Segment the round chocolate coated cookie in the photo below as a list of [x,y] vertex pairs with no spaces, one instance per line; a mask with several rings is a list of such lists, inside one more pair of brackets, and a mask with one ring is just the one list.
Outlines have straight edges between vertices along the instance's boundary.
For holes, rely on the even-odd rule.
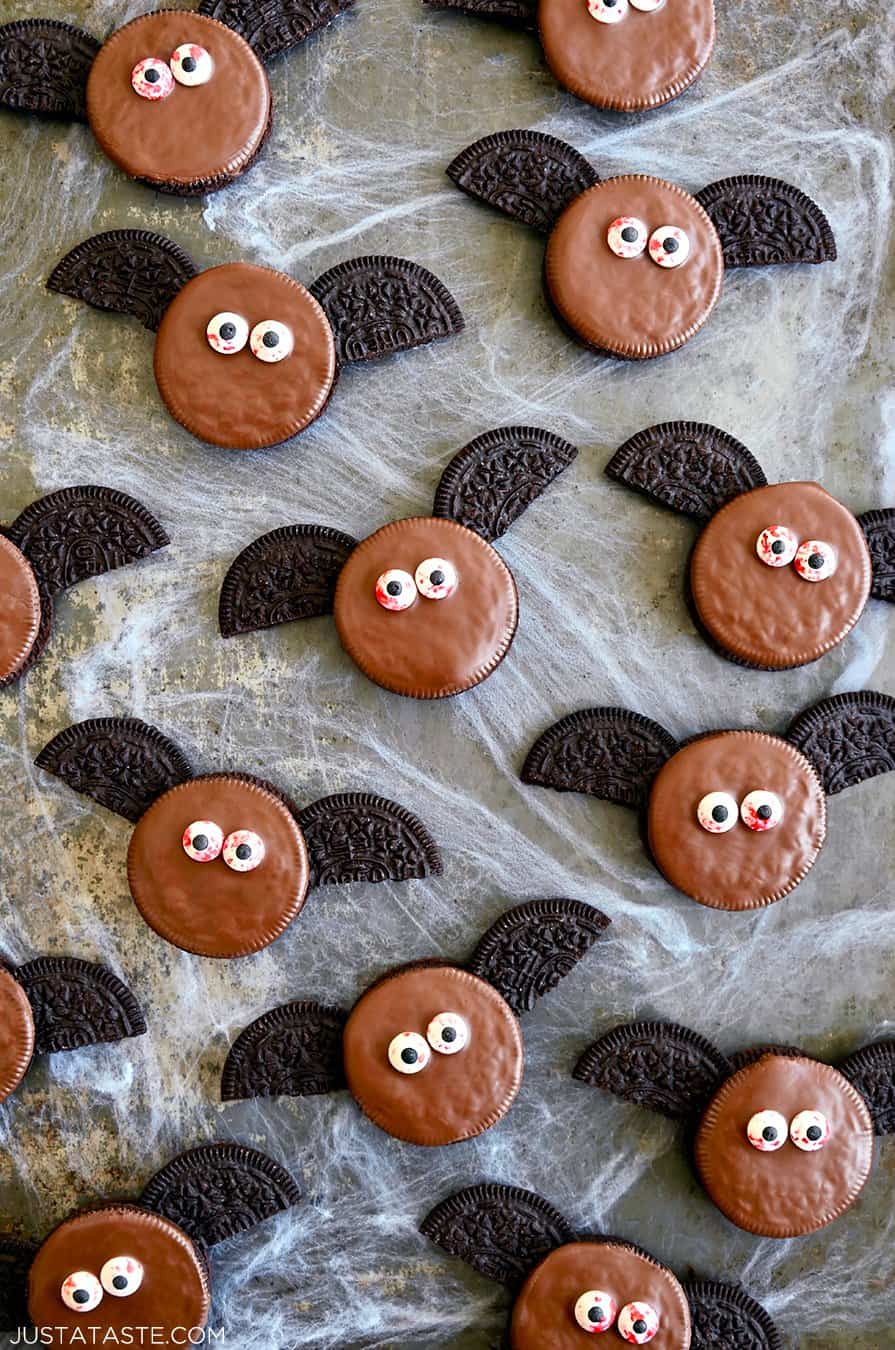
[[[268,130],[271,111],[270,89],[263,66],[244,38],[220,22],[196,13],[174,10],[140,16],[113,34],[100,50],[92,66],[87,84],[87,113],[92,130],[105,153],[129,176],[172,191],[196,192],[222,186],[242,173],[262,145]],[[151,59],[141,80],[137,69]],[[184,46],[195,49],[182,59]]]
[[[710,1103],[699,1126],[695,1144],[695,1160],[702,1182],[714,1203],[736,1226],[758,1235],[783,1238],[804,1235],[824,1226],[850,1208],[869,1176],[873,1157],[873,1126],[867,1104],[849,1081],[832,1066],[805,1058],[770,1054],[741,1070],[725,1082]],[[783,1119],[770,1125],[773,1148],[757,1147],[749,1141],[747,1131],[756,1114],[774,1112]],[[805,1112],[820,1113],[810,1118],[818,1140],[805,1148],[805,1137],[792,1123]],[[751,1133],[761,1141],[765,1136],[753,1126]],[[803,1148],[793,1142],[792,1134],[802,1139]]]
[[[437,1146],[465,1140],[486,1131],[506,1114],[517,1095],[523,1075],[524,1053],[519,1021],[494,986],[458,967],[429,964],[400,970],[383,978],[360,998],[348,1018],[343,1037],[344,1065],[349,1088],[361,1108],[377,1125],[395,1137],[415,1144]],[[442,1041],[430,1024],[443,1013],[455,1016],[445,1024],[456,1034],[452,1042]],[[401,1059],[403,1041],[410,1062]],[[442,1050],[432,1048],[433,1038]]]
[[[419,517],[393,522],[373,534],[352,551],[339,576],[334,603],[334,616],[340,640],[347,653],[370,679],[392,692],[423,699],[448,697],[474,687],[494,670],[509,650],[518,624],[518,597],[512,574],[496,551],[480,535],[450,519]],[[403,608],[390,608],[389,586],[402,586],[393,600]],[[445,578],[440,587],[429,584],[432,574]]]
[[39,632],[41,613],[40,595],[34,572],[28,560],[12,542],[0,534],[0,687],[18,675],[32,650]]
[[[716,229],[699,202],[676,185],[651,176],[631,175],[607,179],[578,196],[564,211],[554,227],[546,246],[545,277],[548,294],[561,319],[588,345],[624,358],[645,359],[669,352],[685,344],[704,324],[719,298],[724,272],[723,254]],[[656,247],[670,238],[675,248],[670,252]],[[610,247],[610,227],[617,226],[611,238],[624,257]]]
[[122,1205],[84,1213],[64,1221],[46,1240],[37,1253],[29,1275],[28,1310],[36,1328],[62,1328],[63,1336],[52,1344],[75,1344],[70,1333],[79,1332],[85,1344],[92,1344],[90,1327],[98,1328],[96,1344],[104,1344],[100,1332],[116,1337],[127,1328],[153,1328],[152,1344],[165,1346],[188,1343],[171,1337],[185,1337],[191,1328],[203,1328],[207,1321],[210,1299],[205,1265],[187,1234],[169,1220],[136,1206]]
[[759,732],[731,731],[704,736],[680,749],[663,765],[653,782],[648,805],[649,844],[657,866],[673,886],[706,906],[729,910],[748,910],[778,901],[797,886],[813,864],[826,836],[826,798],[814,768],[797,749],[782,739]]
[[[308,851],[295,819],[282,800],[263,787],[234,775],[214,775],[185,782],[161,795],[138,820],[128,851],[128,878],[132,896],[144,919],[160,936],[184,950],[208,957],[227,958],[246,955],[266,947],[288,927],[304,905],[309,883]],[[238,832],[255,836],[246,840],[229,838]],[[250,850],[244,859],[235,855],[238,848]],[[196,855],[213,855],[206,861],[197,860]]]
[[35,1031],[32,1009],[24,989],[7,970],[0,967],[0,1102],[4,1101],[20,1084],[29,1067],[34,1053]]
[[[256,450],[286,441],[316,419],[325,406],[333,386],[336,368],[333,332],[321,307],[305,288],[284,274],[244,262],[210,268],[187,281],[166,310],[158,331],[154,360],[155,377],[161,395],[172,416],[199,439],[227,448]],[[258,324],[272,323],[289,331],[279,335],[288,354],[279,360],[260,359],[253,351],[252,335]],[[225,354],[220,336],[243,324],[241,349]],[[209,341],[209,325],[216,319],[220,321],[212,330],[218,349]],[[278,349],[265,346],[265,354]]]
[[548,65],[559,82],[577,96],[596,106],[625,112],[659,106],[678,96],[699,76],[711,57],[715,40],[714,0],[660,0],[658,7],[647,10],[628,5],[628,0],[591,0],[540,0],[538,11],[540,37]]
[[[814,482],[794,482],[757,488],[732,499],[710,520],[697,541],[690,563],[690,588],[698,616],[712,639],[736,659],[765,669],[785,669],[814,661],[839,643],[859,620],[869,596],[872,579],[871,558],[864,533],[853,514]],[[823,565],[812,570],[819,558]]]
[[[581,1296],[595,1290],[607,1296],[597,1307],[606,1314],[608,1341],[617,1343],[621,1333],[619,1318],[631,1304],[640,1305],[650,1327],[655,1323],[649,1312],[658,1320],[658,1329],[649,1341],[654,1350],[687,1350],[691,1343],[691,1322],[688,1301],[680,1284],[671,1272],[629,1246],[610,1241],[568,1243],[551,1252],[526,1279],[513,1306],[510,1327],[510,1350],[579,1350],[588,1332],[576,1322],[575,1309]],[[632,1341],[630,1334],[621,1338]]]

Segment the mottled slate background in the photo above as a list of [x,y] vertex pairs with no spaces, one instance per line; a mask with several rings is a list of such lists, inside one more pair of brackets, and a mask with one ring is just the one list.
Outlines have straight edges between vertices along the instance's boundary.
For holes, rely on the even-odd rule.
[[[239,1350],[443,1345],[479,1350],[498,1344],[506,1296],[426,1244],[416,1223],[447,1190],[488,1177],[538,1188],[583,1227],[601,1227],[643,1243],[676,1269],[742,1279],[778,1319],[789,1348],[871,1350],[895,1346],[895,1143],[885,1144],[862,1201],[830,1230],[797,1242],[759,1242],[727,1224],[688,1173],[672,1126],[570,1081],[580,1047],[618,1020],[651,1015],[687,1021],[728,1049],[762,1040],[794,1041],[830,1059],[893,1029],[892,830],[895,778],[866,784],[832,801],[828,848],[796,894],[757,917],[718,915],[672,892],[644,859],[633,818],[618,807],[521,788],[516,773],[533,736],[567,710],[597,702],[630,704],[682,735],[731,723],[781,730],[795,711],[828,693],[868,686],[895,691],[895,614],[872,602],[854,637],[816,666],[775,676],[738,669],[711,655],[692,631],[679,586],[693,526],[608,483],[601,471],[616,445],[650,422],[679,417],[716,421],[750,445],[772,480],[814,475],[858,512],[895,501],[889,248],[891,24],[886,0],[805,6],[797,0],[720,0],[719,53],[698,87],[670,109],[638,120],[601,115],[558,91],[530,37],[424,10],[416,0],[362,0],[355,12],[271,70],[278,121],[264,160],[239,186],[205,202],[180,202],[129,184],[99,156],[88,130],[1,116],[0,518],[10,519],[38,494],[74,482],[100,482],[134,493],[163,519],[175,543],[148,563],[82,586],[60,604],[53,646],[28,679],[0,697],[0,920],[3,942],[17,960],[46,950],[104,959],[131,982],[152,1017],[146,1039],[42,1062],[0,1114],[2,1213],[17,1230],[38,1236],[76,1204],[133,1192],[175,1150],[215,1136],[266,1147],[298,1175],[304,1207],[215,1253],[215,1321]],[[170,234],[205,264],[248,257],[308,280],[355,253],[398,252],[435,268],[466,310],[467,334],[446,345],[345,374],[328,415],[292,446],[251,456],[201,447],[167,417],[155,393],[147,331],[44,292],[43,281],[60,255],[93,231],[140,225]],[[73,719],[135,713],[177,737],[203,768],[232,767],[268,775],[304,802],[329,791],[368,787],[405,802],[426,819],[446,851],[445,876],[430,883],[321,892],[282,941],[252,960],[217,965],[168,948],[139,921],[123,877],[129,826],[35,772],[31,759],[46,739]],[[437,707],[396,699],[366,683],[344,657],[325,619],[225,644],[216,637],[216,593],[229,560],[254,536],[288,521],[319,520],[361,536],[393,517],[426,509],[444,463],[475,433],[508,421],[542,424],[581,445],[578,464],[500,545],[520,584],[523,623],[511,659],[481,690]],[[612,937],[525,1021],[529,1072],[512,1117],[480,1139],[442,1152],[419,1151],[375,1131],[346,1096],[223,1108],[215,1097],[229,1041],[259,1011],[298,995],[347,1004],[390,963],[435,953],[461,957],[508,903],[550,893],[590,899],[614,918]],[[510,126],[534,126],[572,140],[604,172],[657,171],[693,189],[730,172],[766,171],[793,181],[824,203],[840,239],[835,266],[731,275],[712,323],[681,353],[643,366],[610,364],[574,347],[555,327],[538,287],[541,241],[456,194],[442,168],[471,139]],[[42,0],[41,12],[105,33],[141,11],[141,4]],[[29,17],[31,0],[3,0],[3,18]]]

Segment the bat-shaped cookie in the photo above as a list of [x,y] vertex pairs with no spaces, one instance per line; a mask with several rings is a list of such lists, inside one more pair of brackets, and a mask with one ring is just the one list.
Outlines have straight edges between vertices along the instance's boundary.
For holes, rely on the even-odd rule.
[[20,1086],[35,1056],[75,1050],[92,1045],[143,1035],[147,1030],[143,1014],[131,991],[106,967],[75,958],[43,956],[17,967],[0,961],[0,1102],[4,1101]]
[[439,1203],[419,1226],[422,1233],[452,1256],[462,1259],[480,1274],[510,1287],[513,1303],[502,1346],[509,1350],[582,1350],[589,1337],[609,1332],[605,1344],[653,1345],[654,1350],[783,1350],[781,1337],[765,1310],[739,1286],[710,1280],[691,1280],[682,1284],[672,1272],[637,1245],[617,1237],[577,1233],[564,1216],[538,1194],[505,1184],[486,1183],[461,1190]]
[[159,392],[171,416],[201,441],[232,449],[263,449],[289,440],[321,416],[334,389],[342,364],[374,360],[462,332],[463,318],[451,294],[430,271],[405,259],[377,255],[356,258],[330,268],[307,289],[284,273],[245,262],[229,263],[200,271],[184,250],[161,234],[127,228],[93,236],[64,256],[46,283],[49,289],[81,300],[99,309],[133,317],[155,333],[154,372]]
[[833,1067],[790,1046],[762,1045],[727,1056],[689,1028],[661,1022],[638,1022],[614,1028],[586,1049],[574,1070],[575,1078],[686,1124],[692,1137],[692,1161],[709,1198],[734,1225],[760,1236],[786,1238],[804,1235],[827,1225],[851,1207],[869,1178],[874,1154],[874,1136],[895,1133],[895,1040],[880,1041],[864,1046]]
[[857,517],[814,482],[789,482],[770,486],[756,458],[731,435],[713,426],[692,422],[671,422],[653,426],[632,436],[615,454],[606,468],[607,475],[665,506],[696,518],[702,528],[689,560],[688,597],[699,626],[716,649],[736,663],[767,670],[787,669],[814,661],[841,642],[858,621],[870,596],[895,603],[895,508],[884,508]]
[[403,881],[441,873],[440,851],[422,823],[401,805],[366,792],[331,795],[300,809],[289,797],[267,781],[245,773],[225,772],[197,775],[179,747],[155,728],[135,718],[102,718],[78,723],[63,730],[39,753],[35,764],[135,824],[128,851],[127,872],[132,898],[145,921],[164,939],[184,950],[208,957],[233,958],[262,950],[280,936],[299,914],[312,887],[357,882]]
[[563,791],[579,792],[642,810],[649,852],[658,869],[673,886],[705,906],[737,911],[754,909],[784,898],[799,884],[815,862],[826,838],[826,797],[895,768],[895,698],[864,690],[833,696],[801,712],[783,736],[742,729],[701,734],[679,744],[663,727],[635,712],[606,706],[572,713],[544,732],[529,752],[522,771],[522,781]]
[[145,1345],[199,1345],[196,1335],[207,1325],[211,1300],[209,1248],[242,1233],[300,1202],[301,1196],[291,1176],[267,1154],[231,1143],[213,1143],[182,1153],[155,1175],[136,1200],[105,1200],[66,1219],[40,1244],[0,1235],[0,1331],[11,1331],[28,1324],[55,1338],[39,1343],[57,1345],[138,1344],[136,1329],[146,1332]]
[[83,30],[51,19],[37,18],[0,25],[0,106],[26,113],[89,123],[101,150],[127,175],[159,191],[188,197],[214,192],[236,180],[253,164],[268,137],[272,122],[271,92],[263,63],[294,46],[349,7],[354,0],[202,0],[197,12],[180,9],[146,13],[117,30],[102,43]]
[[170,540],[159,522],[139,502],[122,493],[106,487],[82,486],[61,489],[32,503],[8,527],[0,527],[0,689],[15,682],[40,658],[50,640],[53,622],[55,597],[78,582],[136,561],[169,544]]
[[518,625],[518,593],[511,571],[491,545],[577,456],[576,448],[552,433],[529,427],[506,427],[484,433],[455,455],[442,476],[431,515],[398,520],[381,528],[361,542],[330,527],[308,524],[283,527],[257,539],[234,560],[223,583],[220,600],[220,629],[225,637],[332,612],[343,649],[367,677],[391,692],[422,699],[444,698],[468,690],[489,676],[508,653]]
[[798,189],[775,178],[748,175],[727,178],[710,184],[694,196],[662,178],[636,173],[601,180],[589,162],[570,146],[550,136],[529,130],[511,130],[486,137],[461,151],[446,171],[459,190],[548,235],[544,271],[547,297],[560,323],[586,346],[624,359],[648,359],[682,347],[706,322],[719,299],[726,268],[800,262],[819,263],[836,259],[836,245],[830,225],[820,208]]
[[237,1037],[227,1057],[222,1078],[223,1101],[266,1096],[303,1096],[330,1092],[346,1086],[365,1114],[389,1135],[417,1145],[438,1146],[469,1139],[489,1129],[509,1111],[522,1084],[524,1053],[519,1017],[572,970],[609,925],[608,918],[590,905],[565,898],[528,902],[505,913],[485,934],[468,962],[462,965],[439,958],[418,961],[386,972],[358,999],[351,1012],[309,1001],[292,1002],[263,1014]]
[[659,107],[678,97],[699,77],[711,58],[715,43],[715,14],[713,0],[423,0],[429,7],[458,10],[475,17],[495,20],[533,30],[539,38],[546,62],[559,84],[594,107],[629,112]]

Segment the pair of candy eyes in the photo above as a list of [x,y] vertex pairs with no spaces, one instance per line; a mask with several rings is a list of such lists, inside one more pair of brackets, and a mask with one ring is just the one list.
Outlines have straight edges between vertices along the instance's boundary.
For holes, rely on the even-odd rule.
[[401,569],[391,569],[378,576],[375,588],[375,595],[378,602],[385,609],[396,612],[409,608],[416,598],[417,593],[430,600],[444,600],[455,592],[458,582],[456,568],[447,560],[440,558],[427,558],[418,565],[414,576]]
[[438,1014],[428,1024],[425,1038],[416,1032],[402,1032],[392,1038],[388,1048],[389,1063],[398,1072],[405,1075],[414,1075],[425,1069],[430,1062],[432,1050],[443,1055],[454,1055],[464,1050],[469,1042],[470,1034],[467,1022],[457,1013],[447,1011]]
[[647,225],[637,217],[619,217],[610,224],[607,233],[607,243],[612,252],[621,259],[629,260],[638,257],[647,249],[650,259],[661,267],[668,269],[680,266],[687,260],[690,250],[690,242],[687,233],[678,227],[666,224],[657,228],[650,235]]
[[783,819],[783,806],[779,797],[770,791],[758,789],[748,793],[738,807],[735,799],[731,794],[721,791],[715,791],[705,795],[700,801],[697,808],[697,818],[702,828],[711,833],[719,834],[732,830],[739,817],[750,830],[761,832],[775,828]]
[[587,0],[589,13],[599,22],[606,24],[612,24],[619,23],[628,16],[629,5],[642,12],[655,12],[664,5],[665,0]]
[[79,1271],[68,1276],[61,1286],[61,1298],[66,1307],[75,1312],[90,1312],[100,1304],[105,1293],[118,1298],[126,1298],[137,1292],[143,1281],[144,1268],[141,1263],[133,1258],[122,1256],[111,1259],[104,1264],[98,1278],[91,1272]]
[[575,1303],[574,1316],[579,1327],[592,1334],[605,1332],[615,1324],[622,1339],[632,1344],[646,1344],[653,1340],[659,1330],[660,1320],[656,1311],[649,1303],[638,1301],[625,1304],[619,1312],[617,1302],[607,1291],[591,1290],[582,1294]]
[[247,320],[237,313],[224,311],[213,316],[206,326],[206,338],[209,344],[218,354],[229,355],[238,353],[248,344],[253,355],[262,362],[273,363],[281,361],[291,354],[294,344],[292,332],[285,324],[270,319],[260,321],[250,330]]
[[773,1110],[763,1110],[753,1115],[748,1122],[746,1132],[749,1143],[760,1152],[771,1152],[782,1148],[788,1136],[797,1148],[806,1152],[819,1151],[829,1141],[831,1131],[828,1120],[821,1112],[814,1110],[805,1110],[798,1113],[789,1124],[783,1115]]
[[153,56],[141,59],[132,70],[131,81],[134,91],[141,97],[151,101],[165,100],[174,90],[175,82],[185,86],[197,86],[207,83],[211,78],[213,71],[213,61],[207,50],[197,44],[185,43],[177,47],[172,54],[169,62]]
[[184,850],[191,859],[199,863],[211,862],[222,855],[225,863],[230,869],[239,872],[248,872],[258,867],[264,858],[265,848],[263,840],[253,831],[241,829],[231,832],[225,837],[220,827],[214,821],[194,821],[183,832],[182,843]]
[[802,579],[812,582],[822,581],[835,573],[837,566],[836,550],[825,541],[817,540],[800,541],[790,529],[783,525],[773,525],[762,530],[756,541],[756,551],[761,561],[770,567],[779,568],[794,563],[795,570]]

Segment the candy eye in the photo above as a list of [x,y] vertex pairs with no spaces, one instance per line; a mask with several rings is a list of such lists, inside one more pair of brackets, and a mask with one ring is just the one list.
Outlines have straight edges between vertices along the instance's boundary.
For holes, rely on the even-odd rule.
[[665,0],[630,0],[630,4],[636,9],[643,12],[653,12],[664,6]]
[[777,794],[764,790],[756,790],[747,794],[740,805],[740,814],[743,821],[750,829],[760,832],[775,828],[783,818],[783,806]]
[[250,334],[250,346],[253,354],[260,360],[266,363],[276,363],[288,357],[294,348],[292,331],[285,325],[273,320],[265,320],[255,325]]
[[61,1286],[61,1298],[66,1307],[75,1312],[90,1312],[100,1304],[103,1298],[103,1289],[98,1279],[92,1273],[80,1271],[69,1275]]
[[206,337],[209,344],[219,354],[235,354],[245,347],[249,334],[248,324],[241,315],[225,311],[217,314],[209,321],[206,330]]
[[469,1042],[469,1028],[467,1022],[459,1014],[451,1012],[442,1012],[432,1019],[427,1028],[427,1040],[432,1049],[441,1054],[452,1055],[462,1051]]
[[121,1256],[109,1260],[103,1266],[100,1273],[100,1280],[105,1291],[114,1297],[125,1298],[137,1292],[143,1281],[144,1268],[140,1262],[131,1257]]
[[728,793],[717,791],[708,794],[701,799],[697,808],[698,823],[710,833],[723,833],[729,831],[737,823],[738,809],[735,799]]
[[608,228],[607,241],[612,252],[622,259],[630,259],[641,255],[646,247],[648,234],[646,225],[641,220],[631,217],[620,217],[613,221]]
[[458,580],[456,570],[452,563],[440,558],[429,558],[420,563],[416,570],[415,577],[416,586],[422,596],[432,600],[440,600],[450,597],[456,589]]
[[748,1122],[746,1132],[749,1143],[759,1151],[772,1152],[781,1148],[786,1141],[788,1130],[787,1122],[781,1114],[772,1110],[763,1110],[753,1115]]
[[829,1122],[823,1114],[814,1110],[806,1110],[798,1113],[793,1119],[790,1125],[790,1139],[802,1151],[816,1151],[823,1148],[831,1134]]
[[795,558],[798,547],[798,541],[793,532],[783,525],[774,525],[763,529],[756,541],[756,552],[761,561],[771,567],[785,567]]
[[413,1075],[425,1069],[431,1060],[431,1051],[427,1042],[421,1035],[413,1032],[402,1032],[393,1038],[388,1047],[388,1058],[392,1067],[400,1073],[407,1075]]
[[392,569],[379,576],[376,583],[375,593],[378,603],[384,608],[391,611],[401,611],[409,608],[416,598],[417,592],[413,577],[405,571],[398,569]]
[[609,1294],[599,1290],[590,1290],[581,1295],[575,1304],[574,1313],[575,1319],[579,1327],[592,1334],[600,1333],[610,1329],[614,1322],[617,1312],[617,1303]]
[[795,556],[794,566],[800,577],[806,581],[817,582],[826,579],[835,573],[837,566],[837,555],[833,547],[824,541],[816,540],[808,540],[800,545]]
[[170,67],[175,80],[185,86],[198,86],[208,82],[213,72],[213,61],[207,50],[196,44],[187,43],[177,47],[171,56]]
[[263,860],[265,853],[265,845],[260,836],[250,830],[236,830],[228,835],[224,841],[222,851],[225,864],[233,870],[239,872],[248,872],[258,867]]
[[139,96],[151,101],[158,101],[166,98],[173,92],[175,84],[172,72],[164,61],[154,57],[147,57],[138,62],[131,72],[132,87]]
[[597,21],[606,24],[614,24],[620,22],[628,15],[628,0],[587,0],[589,14]]
[[629,1343],[641,1345],[651,1342],[659,1331],[659,1318],[655,1309],[646,1302],[632,1302],[623,1307],[618,1318],[618,1331],[622,1339]]
[[687,233],[675,226],[665,225],[654,231],[650,237],[649,246],[649,254],[653,261],[663,268],[676,268],[687,260],[690,250],[690,243]]
[[209,821],[195,821],[186,828],[182,837],[183,849],[191,859],[200,863],[213,861],[220,855],[223,844],[223,832],[216,823]]

